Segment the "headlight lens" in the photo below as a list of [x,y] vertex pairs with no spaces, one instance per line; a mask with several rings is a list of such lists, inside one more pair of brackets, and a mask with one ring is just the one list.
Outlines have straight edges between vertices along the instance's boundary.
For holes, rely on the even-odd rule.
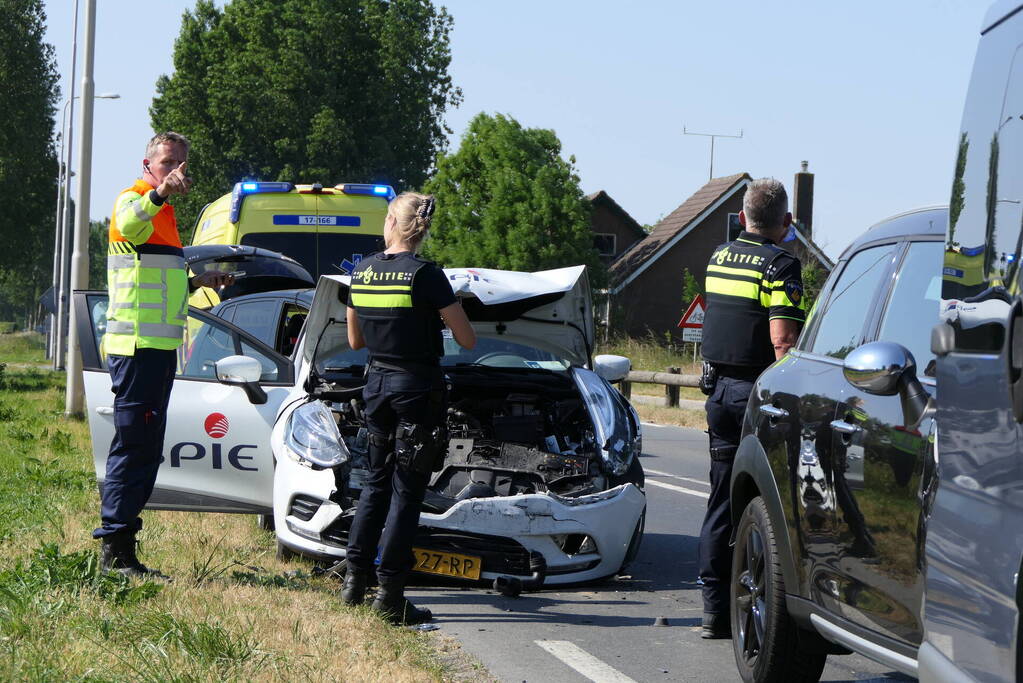
[[596,374],[588,370],[577,368],[573,373],[594,424],[598,444],[608,471],[615,475],[622,475],[630,464],[633,454],[631,438],[628,443],[622,438],[625,433],[625,413],[621,414],[620,419],[616,414],[614,399],[611,395],[612,388]]
[[298,407],[291,415],[285,436],[285,444],[293,459],[311,464],[319,468],[332,468],[349,461],[350,457],[349,452],[342,439],[333,417],[328,407],[320,401],[314,401]]

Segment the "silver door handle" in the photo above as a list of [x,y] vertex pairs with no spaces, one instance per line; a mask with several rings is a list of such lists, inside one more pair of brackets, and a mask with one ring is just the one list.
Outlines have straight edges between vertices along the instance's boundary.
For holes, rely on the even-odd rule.
[[851,424],[842,420],[835,420],[830,423],[830,427],[835,431],[848,435],[854,434],[860,431],[862,429],[857,425]]
[[95,413],[102,415],[114,415],[114,408],[107,406],[99,406],[95,408]]
[[789,415],[788,411],[770,404],[762,404],[759,408],[760,412],[764,413],[773,419],[778,419],[788,417]]

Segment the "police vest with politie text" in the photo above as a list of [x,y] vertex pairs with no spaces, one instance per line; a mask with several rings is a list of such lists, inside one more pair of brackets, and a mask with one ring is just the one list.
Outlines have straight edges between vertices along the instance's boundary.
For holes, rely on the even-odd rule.
[[169,203],[154,203],[151,193],[154,187],[140,180],[118,194],[109,228],[107,267],[109,303],[103,349],[108,354],[132,356],[136,348],[174,350],[181,344],[187,312],[188,278],[182,245],[178,234],[174,210]]
[[736,240],[719,246],[713,253],[707,268],[706,285],[706,309],[702,352],[704,359],[714,364],[764,369],[776,360],[770,336],[770,320],[782,318],[805,322],[805,310],[799,259],[758,234],[743,231]]
[[423,301],[417,301],[413,288],[416,273],[431,262],[407,252],[395,254],[378,253],[363,259],[352,273],[350,301],[358,316],[367,347],[371,350],[373,359],[414,362],[436,365],[443,354],[443,324],[437,310]]

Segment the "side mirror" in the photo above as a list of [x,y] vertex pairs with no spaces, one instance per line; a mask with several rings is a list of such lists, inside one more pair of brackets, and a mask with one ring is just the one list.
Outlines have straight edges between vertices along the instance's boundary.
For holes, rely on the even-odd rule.
[[223,358],[215,362],[215,373],[219,383],[231,386],[239,386],[243,388],[251,403],[258,405],[265,404],[267,400],[267,395],[258,382],[262,372],[262,366],[258,360],[240,355],[235,355]]
[[622,356],[605,354],[607,355],[599,355],[594,358],[594,372],[599,376],[609,382],[616,382],[625,378],[631,369],[631,361],[627,358]]
[[911,352],[900,344],[882,341],[876,341],[861,346],[849,353],[844,360],[843,373],[848,382],[858,389],[870,394],[885,396],[900,395],[903,411],[903,417],[907,426],[917,426],[933,407],[933,402],[916,375],[916,364]]

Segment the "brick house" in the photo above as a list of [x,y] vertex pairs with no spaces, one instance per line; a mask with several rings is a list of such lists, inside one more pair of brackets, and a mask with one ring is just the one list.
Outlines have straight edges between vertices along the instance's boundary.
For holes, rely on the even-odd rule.
[[646,238],[647,234],[639,223],[632,218],[627,212],[604,191],[601,190],[586,196],[592,205],[591,222],[594,244],[606,266],[611,263],[636,243]]
[[[612,327],[633,337],[653,336],[661,342],[669,335],[677,342],[681,342],[681,332],[676,326],[683,311],[683,273],[686,268],[703,285],[707,261],[715,247],[736,237],[742,229],[738,219],[744,193],[752,178],[746,172],[712,179],[667,216],[656,224],[650,234],[623,253],[610,266]],[[834,264],[802,231],[797,230],[797,240],[781,245],[799,256],[804,265],[814,260],[827,274]]]

